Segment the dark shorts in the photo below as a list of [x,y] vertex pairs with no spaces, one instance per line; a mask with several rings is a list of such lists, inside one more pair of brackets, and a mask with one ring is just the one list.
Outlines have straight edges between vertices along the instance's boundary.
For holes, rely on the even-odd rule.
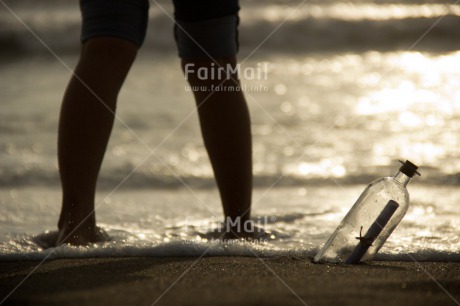
[[[236,55],[238,48],[238,35],[237,31],[239,6],[237,0],[173,0],[175,10],[174,14],[175,22],[174,33],[180,57],[190,59],[231,57]],[[99,36],[109,36],[122,38],[132,42],[140,47],[145,38],[148,21],[149,0],[80,0],[80,6],[82,14],[82,28],[81,41],[84,42],[91,38]]]

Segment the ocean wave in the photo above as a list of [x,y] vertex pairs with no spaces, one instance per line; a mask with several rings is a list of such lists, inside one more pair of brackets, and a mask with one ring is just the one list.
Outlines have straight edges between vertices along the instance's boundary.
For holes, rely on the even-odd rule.
[[[363,52],[369,50],[389,51],[394,50],[447,51],[455,50],[460,47],[460,43],[454,42],[454,37],[459,36],[460,26],[460,17],[455,15],[447,15],[417,45],[412,46],[424,33],[428,29],[436,22],[438,18],[414,18],[378,20],[347,20],[330,18],[324,19],[309,18],[302,20],[287,21],[263,44],[263,50],[284,52],[303,53],[323,51],[335,52],[342,51],[352,51]],[[241,45],[251,48],[254,43],[254,36],[265,38],[274,28],[274,23],[264,20],[241,29]]]
[[[67,245],[63,245],[56,248],[43,249],[36,245],[32,240],[26,238],[19,240],[12,240],[0,244],[0,261],[25,261],[50,259],[124,257],[202,257],[223,256],[266,257],[292,257],[311,261],[318,251],[318,247],[302,247],[285,249],[266,243],[237,241],[231,242],[222,242],[217,240],[202,242],[179,240],[163,243],[140,242],[133,244],[122,242],[110,242],[95,244],[84,247],[75,247]],[[379,261],[427,262],[460,262],[460,253],[429,249],[408,253],[392,253],[380,252],[374,260]]]
[[[139,171],[131,174],[133,168],[127,166],[119,168],[104,169],[98,180],[98,187],[102,189],[112,189],[123,181],[123,188],[150,188],[173,189],[182,188],[186,186],[196,189],[207,189],[217,187],[213,176],[199,176],[179,171],[173,175],[167,168],[162,172]],[[271,173],[256,173],[253,182],[255,188],[272,186],[281,187],[301,187],[311,185],[343,185],[366,184],[380,177],[394,174],[395,168],[393,164],[388,166],[363,167],[354,172],[340,177],[324,174],[309,175],[305,176],[281,172]],[[0,171],[0,187],[5,188],[17,188],[34,186],[51,187],[58,187],[60,183],[57,169],[44,169],[39,167],[21,168],[17,167],[10,170],[5,168]],[[417,184],[444,185],[458,185],[460,181],[460,173],[452,174],[447,174],[438,169],[425,167],[421,177],[417,177]]]
[[[383,4],[379,5],[366,3],[308,4],[296,10],[290,5],[277,5],[273,4],[263,7],[252,4],[242,7],[239,34],[242,52],[253,49],[268,36],[261,49],[266,52],[288,52],[303,53],[325,51],[403,50],[408,49],[428,51],[448,51],[460,49],[460,42],[457,38],[460,33],[460,11],[458,7],[438,4],[420,5]],[[21,23],[8,11],[0,11],[0,42],[2,46],[0,56],[36,53],[45,54],[49,52],[36,37],[38,37],[56,53],[61,54],[79,52],[80,16],[77,7],[57,6],[48,10],[23,7],[17,9],[16,13]],[[151,8],[148,34],[143,48],[160,52],[176,54],[176,48],[172,33],[173,21],[157,8]],[[412,46],[434,23],[435,25],[419,44]],[[34,32],[32,36],[28,29]]]

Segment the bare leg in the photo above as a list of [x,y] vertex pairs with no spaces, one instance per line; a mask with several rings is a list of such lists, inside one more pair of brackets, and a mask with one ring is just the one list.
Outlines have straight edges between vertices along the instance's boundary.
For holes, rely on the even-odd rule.
[[[213,93],[209,91],[193,91],[197,103],[201,129],[205,145],[209,155],[219,190],[226,220],[230,218],[233,222],[239,217],[243,223],[250,218],[252,183],[252,157],[250,121],[249,113],[243,93],[239,91],[217,91]],[[227,87],[231,86],[236,87],[234,80],[237,80],[237,75],[232,75],[233,80],[224,80],[227,76],[222,73],[222,79],[212,79],[200,80],[198,75],[188,73],[187,77],[191,86],[216,86],[220,84]],[[201,67],[211,67],[212,62],[208,60],[195,61],[191,60],[182,60],[183,70],[187,64],[193,64],[194,71]],[[236,58],[218,60],[219,64],[225,68],[227,64],[236,65]]]
[[67,88],[62,104],[59,124],[58,145],[58,157],[63,196],[61,215],[58,224],[59,233],[57,244],[68,243],[79,245],[99,240],[97,232],[94,205],[96,182],[113,124],[116,105],[117,95],[137,53],[137,46],[125,40],[107,37],[96,37],[83,44],[79,62]]

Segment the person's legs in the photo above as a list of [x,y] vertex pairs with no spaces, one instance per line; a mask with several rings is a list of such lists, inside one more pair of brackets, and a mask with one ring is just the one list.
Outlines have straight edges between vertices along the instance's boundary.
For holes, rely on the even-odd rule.
[[[248,110],[244,96],[241,90],[229,91],[215,91],[195,90],[194,95],[197,105],[203,139],[210,158],[220,193],[224,211],[225,217],[234,221],[239,217],[244,222],[250,218],[252,183],[252,156],[250,119]],[[230,79],[226,80],[227,75],[223,73],[221,78],[208,78],[203,80],[198,77],[196,73],[187,73],[187,77],[191,87],[205,87],[210,90],[213,86],[228,90],[232,88],[238,89],[238,75],[232,74]],[[193,65],[195,71],[201,68],[216,69],[215,63],[211,60],[181,60],[184,70],[186,65]],[[236,64],[236,58],[218,59],[219,65],[223,67],[230,65],[234,68]]]
[[94,201],[97,177],[103,158],[113,124],[117,95],[139,48],[135,44],[123,39],[107,37],[96,37],[85,42],[82,46],[81,57],[65,93],[61,109],[58,137],[58,156],[63,195],[62,209],[58,224],[59,232],[58,243],[84,244],[98,240],[96,230],[94,208]]
[[139,48],[142,44],[145,35],[148,17],[148,0],[97,0],[80,0],[82,16],[82,47],[79,61],[65,93],[61,109],[58,137],[58,157],[63,196],[61,213],[58,223],[58,236],[56,244],[67,243],[79,245],[100,240],[102,238],[97,228],[94,210],[94,202],[97,178],[113,125],[117,96]]
[[[238,74],[233,72],[237,64],[236,55],[238,47],[237,34],[238,17],[237,13],[239,9],[238,0],[224,0],[220,1],[208,0],[189,1],[185,0],[174,0],[176,21],[175,34],[184,73],[192,89],[195,87],[200,89],[193,91],[198,110],[203,139],[211,161],[222,202],[226,222],[230,220],[234,222],[239,220],[241,225],[250,218],[252,183],[252,145],[249,113],[244,96],[239,87]],[[226,238],[243,236],[247,235],[235,229]],[[212,69],[215,73],[221,67],[225,69],[220,75],[216,74],[212,75]],[[198,72],[200,69],[209,73],[207,78]],[[215,90],[216,86],[221,88],[224,90]]]

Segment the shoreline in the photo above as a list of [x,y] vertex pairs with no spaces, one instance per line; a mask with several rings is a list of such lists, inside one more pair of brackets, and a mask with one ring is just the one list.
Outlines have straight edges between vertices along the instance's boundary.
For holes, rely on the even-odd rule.
[[[401,262],[375,261],[368,264],[351,266],[327,264],[315,264],[304,258],[282,257],[263,258],[245,257],[166,257],[160,258],[144,257],[119,258],[58,259],[45,262],[1,305],[107,305],[214,305],[371,305],[458,305],[460,300],[460,262]],[[36,261],[2,261],[0,265],[0,300],[4,299],[40,262]]]

